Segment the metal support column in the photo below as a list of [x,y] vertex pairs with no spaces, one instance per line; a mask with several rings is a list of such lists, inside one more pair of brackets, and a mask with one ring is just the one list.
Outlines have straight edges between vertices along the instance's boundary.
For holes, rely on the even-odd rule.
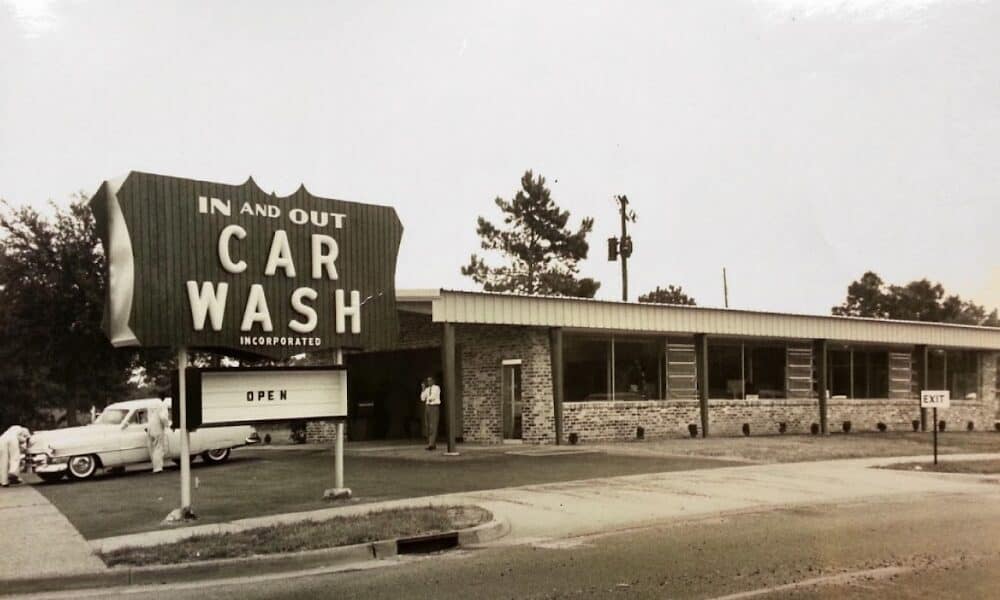
[[442,361],[443,371],[443,398],[446,405],[446,420],[448,432],[446,455],[453,456],[458,454],[456,450],[456,409],[458,394],[456,372],[455,331],[454,324],[446,322],[443,325]]
[[[920,346],[919,351],[921,356],[922,366],[922,373],[921,390],[925,390],[929,389],[929,348],[926,346]],[[927,428],[927,409],[922,407],[920,409],[920,428],[922,432],[925,432]]]
[[563,359],[563,335],[562,328],[550,328],[551,373],[553,386],[553,402],[555,429],[555,443],[558,445],[562,444],[563,434],[563,412],[564,390]]
[[703,334],[695,334],[695,341],[696,363],[696,372],[701,421],[702,437],[707,437],[709,433],[709,407],[708,400],[709,396],[708,357],[708,345],[707,335]]
[[824,435],[828,433],[828,390],[829,386],[828,365],[828,349],[827,340],[821,339],[815,341],[814,348],[814,360],[818,361],[819,365],[818,372],[818,388],[820,431]]

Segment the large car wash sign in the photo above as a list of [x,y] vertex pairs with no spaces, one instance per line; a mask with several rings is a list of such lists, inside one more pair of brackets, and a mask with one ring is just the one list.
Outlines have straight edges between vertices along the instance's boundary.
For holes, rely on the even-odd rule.
[[398,335],[394,285],[396,258],[403,229],[393,208],[314,197],[303,186],[287,198],[266,194],[251,179],[239,186],[133,172],[123,178],[105,182],[91,202],[107,257],[109,281],[104,326],[114,346],[147,346],[224,348],[276,357],[335,347],[359,348],[392,344]]

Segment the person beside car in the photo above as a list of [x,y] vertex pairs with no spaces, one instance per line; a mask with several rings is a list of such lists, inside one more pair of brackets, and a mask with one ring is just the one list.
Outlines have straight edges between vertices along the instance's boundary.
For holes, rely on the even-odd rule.
[[159,403],[149,408],[146,427],[148,447],[153,468],[153,473],[158,473],[163,471],[164,456],[166,452],[166,437],[165,433],[166,429],[169,425],[169,417],[165,403],[162,399]]
[[21,457],[21,446],[27,446],[31,434],[27,428],[15,425],[7,429],[0,437],[0,486],[6,487],[12,483],[16,484],[21,482],[19,477]]

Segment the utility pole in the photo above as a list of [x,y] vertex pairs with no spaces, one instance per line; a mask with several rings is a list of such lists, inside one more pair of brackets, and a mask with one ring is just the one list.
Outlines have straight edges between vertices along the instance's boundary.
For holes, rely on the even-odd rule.
[[725,308],[729,308],[728,299],[728,288],[726,272],[726,268],[723,266],[722,270],[724,289],[724,304]]
[[636,222],[636,215],[634,211],[628,209],[629,202],[626,195],[619,195],[614,198],[619,205],[621,221],[621,238],[612,237],[608,239],[608,261],[615,261],[620,254],[621,258],[622,286],[622,300],[628,302],[628,290],[627,259],[632,255],[633,247],[632,241],[627,232],[627,222]]

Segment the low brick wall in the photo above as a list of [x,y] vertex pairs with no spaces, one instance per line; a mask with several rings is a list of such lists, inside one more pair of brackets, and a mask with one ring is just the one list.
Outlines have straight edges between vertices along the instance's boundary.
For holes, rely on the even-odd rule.
[[[920,420],[919,399],[837,399],[828,401],[829,432],[841,432],[845,421],[851,421],[851,430],[856,432],[877,431],[878,422],[884,423],[889,431],[913,431],[912,422]],[[995,408],[993,403],[963,399],[951,401],[950,409],[942,409],[938,411],[938,420],[946,421],[948,431],[966,431],[968,421],[972,421],[975,430],[993,430]],[[931,412],[927,411],[928,426],[930,428]]]
[[643,427],[645,438],[656,438],[681,436],[688,437],[688,425],[692,423],[701,425],[698,401],[680,400],[650,400],[646,401],[621,401],[571,402],[563,404],[564,425],[563,430],[567,440],[570,433],[576,433],[580,442],[631,440],[636,438],[637,427]]
[[770,399],[748,400],[709,399],[709,436],[734,436],[743,435],[743,424],[749,424],[751,435],[770,434],[780,434],[779,423],[785,423],[787,433],[796,434],[810,433],[811,424],[820,422],[818,400],[810,399]]

